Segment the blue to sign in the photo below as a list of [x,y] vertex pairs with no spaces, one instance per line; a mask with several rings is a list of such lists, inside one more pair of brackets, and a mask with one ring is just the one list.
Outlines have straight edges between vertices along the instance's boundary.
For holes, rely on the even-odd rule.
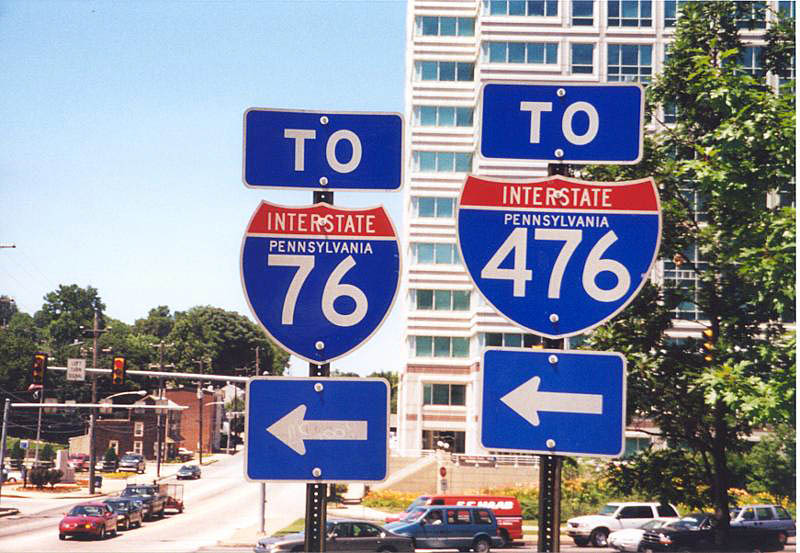
[[457,235],[461,255],[470,277],[487,302],[512,321],[540,335],[557,338],[579,334],[612,318],[631,302],[647,280],[659,248],[661,227],[660,207],[654,181],[650,179],[620,183],[590,182],[556,176],[524,182],[504,182],[468,176],[459,199],[457,218]]
[[399,247],[395,229],[383,207],[364,209],[345,209],[322,204],[295,208],[262,202],[252,217],[243,240],[241,259],[241,275],[246,296],[252,311],[267,333],[287,350],[312,363],[325,363],[342,356],[359,346],[379,328],[392,306],[399,283],[400,261]]
[[248,480],[257,481],[277,480],[315,482],[348,481],[381,481],[386,478],[388,455],[388,421],[389,399],[387,381],[375,378],[323,378],[259,377],[248,381],[246,413],[245,475]]
[[488,83],[482,87],[482,113],[480,151],[482,157],[538,160],[555,162],[578,163],[634,164],[641,160],[643,139],[644,95],[640,84],[546,85]]
[[604,352],[488,348],[483,355],[483,396],[481,430],[482,447],[494,450],[525,451],[553,455],[620,456],[624,450],[624,433],[626,401],[626,360],[620,353]]
[[243,181],[249,187],[362,190],[399,190],[402,184],[403,122],[399,114],[381,113],[323,112],[251,108],[244,113],[244,150]]

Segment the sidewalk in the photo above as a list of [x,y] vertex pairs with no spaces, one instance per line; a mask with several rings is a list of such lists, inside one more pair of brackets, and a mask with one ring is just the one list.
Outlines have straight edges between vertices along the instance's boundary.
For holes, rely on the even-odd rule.
[[[127,484],[132,483],[148,484],[174,476],[184,463],[161,463],[161,478],[156,478],[156,463],[148,460],[144,474],[131,473],[127,478],[106,478],[102,472],[96,471],[95,475],[103,477],[102,486],[96,489],[96,493],[90,494],[87,486],[80,489],[61,493],[55,493],[44,491],[37,491],[35,487],[28,486],[25,490],[16,487],[12,489],[8,484],[3,486],[2,496],[11,498],[62,499],[80,499],[101,497],[121,492]],[[217,462],[221,454],[204,455],[203,466]],[[81,478],[88,478],[88,472],[79,473]]]

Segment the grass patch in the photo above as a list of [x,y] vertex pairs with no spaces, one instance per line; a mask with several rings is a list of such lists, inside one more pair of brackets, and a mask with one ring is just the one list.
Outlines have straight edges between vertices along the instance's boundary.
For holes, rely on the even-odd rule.
[[299,518],[289,525],[282,529],[278,531],[273,535],[277,536],[281,536],[294,533],[303,532],[305,528],[305,518]]

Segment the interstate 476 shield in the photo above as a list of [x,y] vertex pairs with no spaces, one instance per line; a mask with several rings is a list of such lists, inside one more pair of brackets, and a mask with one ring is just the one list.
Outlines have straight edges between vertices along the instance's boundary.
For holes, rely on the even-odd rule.
[[458,241],[462,257],[471,278],[480,292],[492,306],[510,320],[540,335],[557,338],[579,334],[610,319],[632,301],[647,279],[659,249],[661,226],[660,204],[653,178],[618,183],[590,182],[559,176],[554,176],[523,182],[496,181],[468,176],[459,199],[457,222]]

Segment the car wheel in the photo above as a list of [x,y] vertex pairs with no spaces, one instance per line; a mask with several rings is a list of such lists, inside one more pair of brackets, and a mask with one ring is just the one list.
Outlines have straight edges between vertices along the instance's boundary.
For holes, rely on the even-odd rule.
[[117,535],[118,532],[118,528],[119,527],[115,526],[111,533],[112,538],[113,537]]
[[782,531],[779,531],[776,536],[777,540],[781,545],[785,545],[787,543],[788,537],[787,533]]
[[589,541],[589,539],[587,538],[573,537],[573,540],[576,546],[580,547],[584,547],[588,545]]
[[608,537],[609,531],[603,528],[599,528],[592,531],[590,538],[591,543],[596,547],[606,547],[608,543]]
[[59,533],[59,538],[60,540],[64,540],[66,539],[66,535],[61,533]]
[[477,553],[488,553],[490,550],[490,543],[487,539],[483,538],[478,538],[473,544],[473,550]]
[[509,534],[507,530],[503,529],[500,529],[499,534],[499,535],[502,540],[502,546],[505,547],[511,547],[512,541]]

